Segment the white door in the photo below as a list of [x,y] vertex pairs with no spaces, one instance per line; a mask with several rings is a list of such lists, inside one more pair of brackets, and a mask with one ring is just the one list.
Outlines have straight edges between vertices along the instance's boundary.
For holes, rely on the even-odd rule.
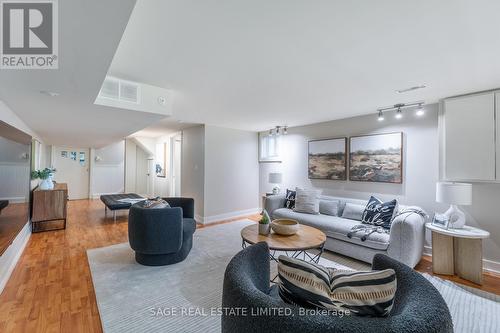
[[181,168],[182,146],[182,137],[179,135],[172,138],[171,150],[172,164],[172,180],[171,184],[172,184],[171,190],[172,196],[181,196]]
[[89,198],[89,148],[61,147],[53,147],[53,167],[57,169],[54,175],[54,180],[61,183],[67,183],[68,187],[68,195],[70,200],[79,199],[85,199]]
[[147,196],[149,197],[153,197],[154,189],[154,185],[153,181],[154,179],[152,175],[154,174],[154,159],[152,158],[148,158],[147,161]]
[[144,196],[148,196],[149,179],[148,176],[149,171],[148,166],[148,155],[144,150],[137,146],[136,153],[136,193]]

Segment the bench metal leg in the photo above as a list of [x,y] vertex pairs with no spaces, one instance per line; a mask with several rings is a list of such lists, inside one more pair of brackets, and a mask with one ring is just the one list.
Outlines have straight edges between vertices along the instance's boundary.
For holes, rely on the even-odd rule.
[[105,206],[105,219],[107,216],[107,206]]

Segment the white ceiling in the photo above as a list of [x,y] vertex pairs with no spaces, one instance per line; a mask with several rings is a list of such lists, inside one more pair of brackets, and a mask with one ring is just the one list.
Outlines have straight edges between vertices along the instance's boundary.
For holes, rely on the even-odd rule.
[[[447,96],[500,87],[500,0],[347,1],[267,0],[139,0],[134,10],[134,0],[73,0],[59,3],[59,30],[60,70],[0,70],[0,98],[49,144],[98,148],[146,128],[141,134],[152,137],[200,123],[251,130],[262,130],[278,125],[300,125],[370,113],[378,107],[423,99],[430,103]],[[174,90],[173,118],[161,120],[159,115],[100,106],[93,104],[107,71],[112,75]],[[426,83],[429,88],[398,95],[395,90]],[[40,94],[41,90],[58,92],[61,96],[51,97]]]
[[[118,140],[161,119],[159,115],[100,106],[93,104],[108,69],[134,6],[135,0],[82,0],[78,1],[59,1],[59,70],[0,70],[0,98],[47,143],[51,144],[80,147],[100,147]],[[39,92],[50,91],[61,93],[56,97],[50,97]]]
[[[375,112],[378,107],[423,99],[430,103],[447,96],[500,87],[500,0],[428,0],[410,1],[392,0],[370,1],[251,0],[246,1],[224,0],[139,0],[110,68],[110,74],[163,87],[176,92],[173,110],[175,119],[252,130],[261,130],[276,125],[299,125]],[[394,91],[425,83],[429,88],[400,95]]]
[[197,124],[188,123],[180,122],[169,117],[167,117],[141,130],[136,132],[131,135],[133,137],[140,137],[157,138],[161,136],[169,135],[190,127],[196,126]]

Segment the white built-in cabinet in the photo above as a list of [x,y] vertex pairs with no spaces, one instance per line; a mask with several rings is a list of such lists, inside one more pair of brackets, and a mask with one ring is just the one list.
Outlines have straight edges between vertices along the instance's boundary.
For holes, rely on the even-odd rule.
[[496,106],[500,105],[500,91],[495,91],[443,99],[440,117],[440,146],[441,178],[445,180],[456,181],[477,181],[496,182],[500,181],[500,109]]

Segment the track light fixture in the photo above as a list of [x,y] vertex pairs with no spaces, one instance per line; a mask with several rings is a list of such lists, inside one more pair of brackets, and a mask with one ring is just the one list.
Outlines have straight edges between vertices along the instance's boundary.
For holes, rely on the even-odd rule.
[[278,136],[283,134],[284,135],[288,134],[288,127],[286,126],[277,126],[274,128],[269,130],[269,134],[270,136],[274,136],[274,135]]
[[378,116],[377,120],[379,121],[383,121],[385,119],[383,113],[383,111],[381,110],[379,110]]
[[424,115],[425,113],[424,109],[423,108],[422,104],[419,104],[418,109],[417,107],[416,115],[419,116],[419,117]]
[[401,107],[398,107],[397,112],[396,110],[395,118],[397,119],[401,119],[403,117],[401,109]]
[[377,109],[378,115],[377,119],[379,120],[377,121],[383,121],[384,117],[383,112],[385,111],[389,111],[396,110],[395,119],[399,119],[403,118],[403,112],[402,114],[403,109],[411,107],[417,107],[416,115],[421,116],[425,114],[425,110],[424,110],[423,106],[425,102],[423,101],[417,101],[419,102],[407,103],[408,104],[403,103],[399,103],[392,106],[386,107],[381,108]]

